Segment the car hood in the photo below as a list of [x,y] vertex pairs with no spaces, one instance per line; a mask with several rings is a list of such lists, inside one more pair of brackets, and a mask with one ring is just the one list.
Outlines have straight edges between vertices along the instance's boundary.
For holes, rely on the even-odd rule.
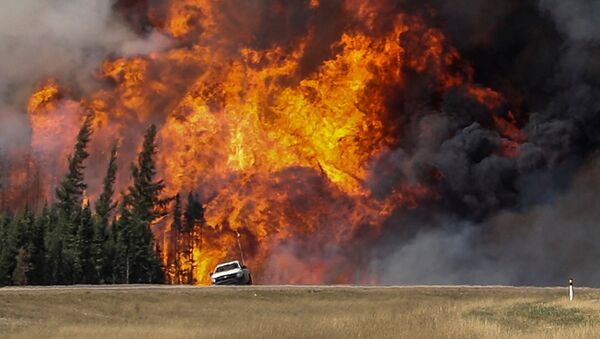
[[211,276],[214,279],[219,278],[219,277],[232,274],[236,274],[243,271],[239,268],[231,270],[215,273]]

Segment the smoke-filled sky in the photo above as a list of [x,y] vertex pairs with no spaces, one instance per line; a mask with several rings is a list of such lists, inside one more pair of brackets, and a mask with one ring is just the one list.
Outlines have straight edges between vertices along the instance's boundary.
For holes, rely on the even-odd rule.
[[[501,135],[489,128],[491,117],[459,89],[445,92],[439,107],[428,107],[422,97],[428,94],[427,79],[416,77],[399,104],[389,103],[393,118],[401,121],[398,142],[370,162],[370,176],[365,184],[375,195],[386,196],[401,182],[423,182],[438,191],[441,199],[423,203],[419,209],[397,211],[385,222],[384,235],[370,250],[373,260],[370,268],[385,284],[408,283],[562,284],[571,274],[581,284],[600,285],[596,262],[600,251],[594,244],[600,242],[594,193],[600,188],[599,165],[596,154],[600,138],[600,2],[592,0],[495,1],[491,0],[407,0],[323,1],[316,15],[307,9],[306,1],[284,2],[289,10],[284,18],[269,12],[277,0],[245,1],[223,1],[220,19],[225,22],[214,39],[261,48],[273,43],[292,42],[313,28],[315,36],[302,63],[302,72],[311,73],[332,52],[330,47],[350,21],[340,9],[370,4],[386,9],[374,18],[384,28],[389,16],[402,12],[435,12],[431,21],[445,33],[450,42],[473,68],[474,82],[502,93],[527,138],[518,148],[518,156],[511,158],[497,155],[502,145]],[[28,144],[31,133],[25,103],[38,82],[53,76],[73,92],[86,93],[100,86],[95,78],[104,57],[144,55],[167,48],[176,42],[151,27],[145,14],[131,14],[148,6],[159,8],[168,1],[47,0],[3,1],[0,12],[0,147],[9,148]],[[432,183],[422,176],[434,167],[445,180]],[[219,48],[234,48],[219,41]]]
[[395,222],[408,231],[390,231],[392,238],[376,248],[379,258],[374,265],[386,283],[461,283],[562,285],[571,274],[583,285],[600,285],[597,267],[599,233],[597,208],[594,196],[598,188],[598,162],[594,150],[599,146],[600,108],[600,4],[596,1],[431,1],[445,20],[443,25],[463,54],[470,57],[477,81],[501,90],[507,96],[519,92],[524,98],[519,110],[529,116],[524,127],[529,139],[521,146],[515,162],[500,157],[478,155],[487,143],[495,143],[493,135],[473,124],[444,138],[452,123],[446,115],[431,114],[426,125],[435,127],[437,141],[415,134],[418,151],[409,156],[404,149],[397,149],[383,165],[399,164],[398,173],[406,173],[406,164],[417,167],[433,162],[449,177],[442,188],[449,204],[438,213],[428,215],[418,212],[411,216],[399,215]]
[[138,53],[146,53],[162,48],[168,44],[168,38],[157,33],[147,34],[143,37],[137,35],[113,9],[114,1],[104,0],[83,0],[79,1],[59,0],[38,1],[33,0],[5,1],[0,5],[0,54],[2,58],[0,64],[0,146],[10,141],[13,145],[27,140],[29,136],[26,109],[27,100],[36,84],[52,76],[71,84],[81,90],[87,90],[94,85],[92,80],[101,62],[108,54],[127,55]]
[[592,160],[577,172],[575,180],[567,192],[557,197],[551,202],[522,211],[504,211],[478,224],[457,220],[440,221],[436,229],[419,232],[411,239],[398,247],[382,249],[381,259],[375,263],[374,269],[381,272],[383,283],[430,284],[504,284],[553,285],[561,284],[566,276],[575,276],[580,285],[597,285],[600,280],[600,273],[597,268],[597,259],[600,254],[598,221],[600,217],[597,193],[600,188],[600,162],[595,155]]

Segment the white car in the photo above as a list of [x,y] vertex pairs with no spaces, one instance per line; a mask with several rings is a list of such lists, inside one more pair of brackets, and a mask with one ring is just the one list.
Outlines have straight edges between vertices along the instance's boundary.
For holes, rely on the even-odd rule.
[[211,274],[211,281],[213,285],[252,285],[252,279],[250,271],[247,267],[236,260],[237,261],[233,261],[220,264],[215,267],[214,273]]

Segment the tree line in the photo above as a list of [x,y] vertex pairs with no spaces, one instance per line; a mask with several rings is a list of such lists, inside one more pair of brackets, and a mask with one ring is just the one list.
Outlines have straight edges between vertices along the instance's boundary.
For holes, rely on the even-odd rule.
[[[118,201],[114,198],[117,169],[117,156],[118,148],[115,142],[111,150],[101,193],[92,208],[84,193],[87,187],[84,178],[85,162],[89,155],[87,148],[92,135],[93,115],[86,116],[78,135],[73,151],[68,158],[68,169],[55,192],[56,199],[52,205],[47,204],[37,213],[28,208],[11,215],[0,213],[0,285],[28,285],[123,283],[134,283],[193,282],[191,270],[193,266],[193,234],[203,219],[203,209],[196,196],[189,194],[187,208],[183,212],[179,196],[172,198],[163,198],[164,182],[157,178],[155,159],[157,150],[156,139],[157,131],[154,125],[150,126],[144,136],[142,148],[131,168],[131,183]],[[175,204],[170,235],[170,252],[167,256],[167,268],[162,261],[161,248],[154,238],[151,227],[169,214],[168,207],[174,199]],[[182,260],[187,263],[184,270]]]
[[166,259],[165,266],[166,282],[173,284],[195,284],[194,270],[196,267],[196,259],[195,250],[200,251],[200,247],[202,243],[202,234],[204,222],[204,209],[197,195],[189,193],[187,197],[187,203],[184,210],[179,193],[174,197],[174,201],[169,231],[167,235],[168,248],[165,254]]

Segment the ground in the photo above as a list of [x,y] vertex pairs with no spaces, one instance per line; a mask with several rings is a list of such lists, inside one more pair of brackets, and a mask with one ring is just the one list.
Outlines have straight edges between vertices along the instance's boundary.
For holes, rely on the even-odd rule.
[[600,290],[578,288],[574,302],[568,302],[566,288],[461,287],[348,287],[300,286],[201,287],[143,286],[89,287],[88,286],[49,288],[0,288],[0,337],[5,338],[235,338],[436,338],[600,338]]

